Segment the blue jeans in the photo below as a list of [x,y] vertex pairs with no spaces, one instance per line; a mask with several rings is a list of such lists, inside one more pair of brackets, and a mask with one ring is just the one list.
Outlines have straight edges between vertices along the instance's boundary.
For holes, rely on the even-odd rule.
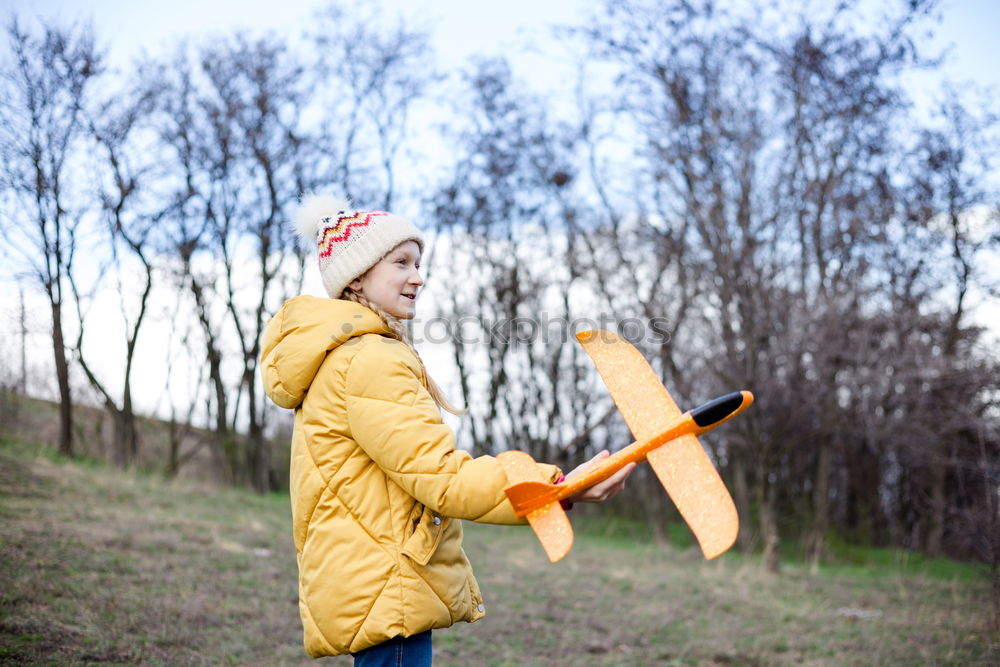
[[430,667],[432,663],[432,643],[431,630],[409,637],[396,637],[387,641],[353,654],[355,667]]

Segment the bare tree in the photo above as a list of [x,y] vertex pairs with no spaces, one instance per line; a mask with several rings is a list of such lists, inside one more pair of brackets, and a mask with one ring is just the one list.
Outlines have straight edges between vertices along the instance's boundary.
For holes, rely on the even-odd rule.
[[195,359],[201,356],[195,351],[198,346],[192,341],[192,328],[197,327],[194,323],[183,321],[177,316],[186,302],[182,295],[178,295],[177,303],[169,320],[171,328],[167,358],[169,368],[162,397],[169,404],[167,460],[164,465],[164,474],[168,477],[174,477],[179,473],[182,467],[197,456],[206,444],[206,440],[195,426],[197,412],[203,408],[201,392],[208,388],[205,382],[205,366],[198,363],[196,376],[189,386],[195,393],[186,395],[179,405],[175,398],[174,389],[178,375],[172,361],[185,353],[189,359]]
[[46,293],[51,311],[51,338],[60,398],[59,449],[65,455],[73,455],[70,372],[64,335],[64,307],[67,303],[66,284],[82,216],[77,168],[73,161],[81,148],[86,127],[84,115],[93,81],[101,72],[101,60],[89,28],[61,28],[43,23],[35,35],[13,18],[6,27],[10,51],[3,70],[0,123],[0,159],[8,212],[3,227],[5,245],[18,257],[26,275]]
[[[293,292],[294,274],[301,274],[301,262],[295,250],[294,234],[284,220],[302,189],[301,175],[313,154],[304,144],[298,116],[303,105],[302,69],[282,44],[239,37],[232,43],[203,53],[202,64],[210,92],[206,105],[218,147],[226,146],[225,140],[230,138],[229,155],[216,153],[221,176],[209,224],[224,272],[223,299],[242,359],[242,371],[230,428],[235,431],[242,401],[248,433],[250,482],[261,493],[275,487],[264,431],[263,397],[256,378],[260,339],[268,314]],[[249,242],[253,260],[245,256],[242,246]]]
[[[267,317],[301,287],[304,256],[296,246],[287,219],[298,196],[314,187],[353,186],[353,173],[378,155],[376,179],[367,171],[362,195],[385,187],[385,201],[391,200],[392,172],[403,135],[401,124],[416,88],[406,77],[422,80],[406,66],[415,51],[406,45],[406,32],[396,30],[389,39],[374,26],[357,22],[357,31],[323,32],[326,50],[318,63],[307,62],[276,38],[241,35],[197,49],[181,48],[170,67],[161,66],[156,79],[159,137],[178,167],[166,212],[168,253],[177,259],[176,276],[190,295],[205,346],[213,416],[221,458],[232,479],[247,482],[261,491],[276,487],[266,434],[268,413],[257,379],[259,342]],[[349,53],[350,58],[339,63],[332,59],[335,52]],[[342,105],[352,94],[359,108]],[[358,30],[371,38],[356,45]],[[236,433],[245,430],[246,444]],[[325,99],[339,101],[326,108]]]
[[[802,534],[805,550],[818,563],[835,512],[844,525],[859,519],[875,531],[889,518],[882,512],[888,489],[912,488],[898,481],[892,466],[917,464],[904,432],[922,441],[960,442],[937,422],[918,434],[916,425],[933,392],[912,392],[920,400],[901,403],[893,377],[915,377],[928,388],[927,367],[916,350],[950,349],[937,322],[952,321],[953,340],[976,341],[976,333],[959,325],[973,247],[954,224],[949,227],[957,298],[951,317],[940,314],[938,292],[948,282],[926,268],[943,265],[929,218],[939,219],[942,211],[965,214],[976,204],[968,198],[929,205],[923,223],[906,216],[914,197],[909,175],[940,174],[940,185],[921,187],[939,197],[949,192],[942,169],[910,168],[908,142],[919,124],[909,113],[895,73],[924,63],[914,51],[909,31],[928,14],[934,3],[914,3],[859,32],[852,26],[859,7],[851,2],[800,20],[792,33],[769,30],[764,10],[749,9],[750,17],[709,3],[608,2],[603,15],[581,30],[594,58],[615,67],[620,94],[581,126],[589,146],[598,150],[604,128],[623,127],[617,138],[636,147],[629,164],[590,162],[602,206],[608,260],[596,286],[609,296],[625,292],[646,312],[667,315],[676,325],[660,372],[677,373],[673,359],[682,358],[687,375],[699,374],[720,387],[746,386],[759,392],[758,408],[734,426],[713,454],[733,484],[745,526],[755,513],[768,567],[777,569],[781,521],[810,527]],[[635,275],[647,275],[633,269],[616,279],[615,265],[632,266],[645,245],[660,248],[667,271],[661,299],[648,299]],[[943,514],[947,484],[940,471],[914,477]],[[872,402],[899,412],[879,425],[864,417]],[[955,391],[981,411],[986,394]],[[966,196],[984,172],[964,171]],[[984,385],[968,374],[957,384],[970,390]],[[638,188],[626,190],[628,167]],[[742,533],[741,542],[748,547],[753,535]]]
[[357,202],[392,209],[400,190],[397,175],[401,152],[407,139],[412,139],[411,116],[430,84],[436,80],[426,30],[400,18],[390,21],[376,3],[364,5],[332,3],[317,14],[315,28],[310,36],[314,57],[308,61],[310,94],[308,102],[319,110],[319,123],[313,134],[317,149],[303,181],[307,188],[338,186]]
[[[988,427],[983,408],[995,401],[994,393],[1000,382],[995,364],[981,352],[980,330],[968,321],[973,292],[986,293],[989,286],[984,280],[983,251],[998,244],[989,232],[1000,223],[1000,207],[984,183],[996,164],[998,146],[990,140],[997,120],[987,113],[974,114],[965,108],[960,95],[952,90],[948,101],[940,108],[938,127],[922,131],[915,151],[914,180],[908,219],[929,232],[930,240],[938,250],[926,268],[947,293],[931,334],[932,348],[923,363],[933,372],[923,379],[928,402],[923,414],[935,436],[915,448],[926,469],[929,498],[924,548],[933,555],[944,554],[945,536],[958,537],[948,526],[963,524],[956,521],[955,491],[949,492],[949,487],[979,486],[964,478],[970,470],[981,469],[983,435]],[[970,366],[968,360],[978,358],[980,363]]]
[[[140,334],[145,321],[154,284],[154,270],[150,238],[159,223],[158,216],[141,208],[144,198],[148,203],[151,179],[162,175],[154,172],[155,161],[150,158],[143,134],[145,120],[150,110],[150,95],[140,89],[134,100],[118,94],[98,107],[88,125],[95,150],[92,163],[98,180],[94,189],[99,192],[105,233],[97,251],[108,255],[109,267],[98,276],[92,289],[99,290],[111,288],[118,294],[121,317],[124,324],[123,367],[120,395],[108,384],[107,372],[102,372],[90,362],[84,349],[85,335],[90,330],[84,296],[72,271],[69,276],[78,318],[78,333],[74,348],[77,360],[91,386],[99,395],[112,418],[114,461],[121,467],[130,467],[138,461],[139,437],[133,400],[133,371]],[[107,335],[106,329],[101,329],[101,335]],[[106,341],[100,347],[106,352]]]
[[463,156],[435,198],[432,218],[438,221],[439,241],[445,248],[444,263],[431,271],[462,273],[462,280],[451,278],[439,304],[439,312],[452,323],[451,346],[463,395],[470,412],[466,427],[474,452],[494,454],[512,447],[522,449],[541,459],[565,463],[582,455],[591,439],[577,435],[590,432],[594,419],[585,408],[588,392],[581,392],[580,355],[572,340],[570,294],[581,277],[572,260],[572,240],[565,227],[575,214],[573,205],[558,193],[572,181],[573,148],[566,132],[550,120],[539,102],[518,91],[506,62],[499,60],[479,62],[468,78],[470,103],[462,102],[473,114],[471,126],[455,134]]
[[[167,260],[167,272],[184,293],[188,293],[201,336],[202,355],[207,369],[207,379],[210,389],[206,412],[216,437],[215,455],[230,482],[238,482],[240,471],[235,433],[230,430],[230,388],[223,374],[224,344],[220,313],[213,291],[219,272],[213,261],[213,242],[210,228],[215,215],[212,190],[218,178],[226,172],[230,150],[228,136],[217,142],[201,97],[203,83],[199,78],[199,68],[191,60],[187,47],[182,45],[168,64],[147,63],[145,75],[155,93],[154,125],[165,160],[174,166],[176,178],[169,181],[163,204],[163,228],[162,251]],[[194,387],[191,395],[198,395]]]

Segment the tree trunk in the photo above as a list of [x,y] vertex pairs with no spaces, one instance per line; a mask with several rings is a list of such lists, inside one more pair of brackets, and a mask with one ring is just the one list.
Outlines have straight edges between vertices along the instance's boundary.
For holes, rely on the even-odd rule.
[[739,452],[733,452],[729,466],[732,473],[733,494],[739,518],[738,544],[741,551],[747,553],[753,546],[752,532],[750,528],[750,494],[745,461]]
[[666,507],[664,490],[657,477],[653,474],[648,474],[634,483],[638,486],[638,494],[643,514],[647,523],[653,531],[654,538],[659,545],[667,544],[669,540],[669,533],[667,527],[673,513]]
[[114,438],[115,464],[122,469],[130,468],[136,465],[138,457],[137,432],[134,415],[122,410],[116,410],[113,406],[109,406],[114,425]]
[[268,445],[259,424],[251,423],[248,435],[249,445],[251,449],[250,455],[251,481],[254,490],[259,493],[267,493],[270,489],[270,459]]
[[778,573],[780,566],[780,558],[779,549],[780,541],[775,514],[774,499],[774,492],[769,482],[766,466],[758,464],[757,497],[760,515],[760,529],[764,542],[763,559],[767,572]]
[[130,466],[138,464],[138,451],[139,447],[137,422],[133,409],[128,377],[126,379],[126,385],[122,411],[123,429],[123,437]]
[[254,490],[259,493],[265,493],[273,489],[271,482],[272,475],[269,446],[264,434],[264,419],[266,415],[259,411],[254,389],[257,385],[253,366],[244,371],[243,382],[247,390],[248,410],[248,445],[250,449],[249,463],[250,467],[250,481]]
[[945,495],[946,468],[943,462],[935,460],[931,464],[931,481],[930,499],[931,509],[930,524],[927,536],[926,549],[928,555],[935,556],[941,555],[945,521],[945,515],[947,503]]
[[113,462],[116,467],[120,469],[126,469],[129,465],[127,450],[124,441],[124,432],[125,428],[122,415],[119,411],[115,410],[113,405],[107,405],[107,410],[112,422],[112,442]]
[[172,478],[176,476],[179,469],[179,461],[181,434],[176,419],[172,416],[168,423],[168,455],[164,473],[167,478]]
[[61,454],[72,457],[74,453],[72,437],[72,404],[68,364],[66,358],[61,318],[61,303],[50,296],[50,301],[52,310],[53,336],[53,346],[57,376],[60,398],[60,413],[59,450]]
[[27,352],[26,354],[28,332],[27,323],[26,308],[23,287],[19,291],[20,306],[19,319],[21,344],[20,349],[21,374],[19,384],[19,392],[22,396],[26,396],[28,392],[27,385]]
[[816,475],[814,482],[814,494],[813,498],[814,514],[814,521],[808,541],[808,560],[813,571],[817,570],[822,558],[825,546],[825,538],[829,523],[829,484],[831,461],[831,447],[825,435],[821,440],[819,448]]
[[778,573],[780,568],[780,555],[779,551],[780,539],[774,512],[773,500],[769,498],[762,507],[761,516],[761,522],[765,542],[763,554],[764,563],[767,571],[771,573]]

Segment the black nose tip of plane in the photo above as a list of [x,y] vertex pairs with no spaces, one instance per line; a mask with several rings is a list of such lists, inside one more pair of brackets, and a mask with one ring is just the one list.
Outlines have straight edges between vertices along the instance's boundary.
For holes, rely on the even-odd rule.
[[741,392],[733,392],[714,399],[692,410],[690,415],[698,426],[704,428],[716,424],[734,413],[744,406],[745,401],[747,406],[753,400],[752,393],[743,391]]

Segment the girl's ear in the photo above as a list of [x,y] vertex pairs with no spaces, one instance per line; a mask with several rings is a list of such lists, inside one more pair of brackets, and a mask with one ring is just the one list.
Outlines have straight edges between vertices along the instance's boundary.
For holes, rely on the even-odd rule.
[[361,279],[355,279],[349,283],[348,286],[350,289],[356,292],[361,292]]

